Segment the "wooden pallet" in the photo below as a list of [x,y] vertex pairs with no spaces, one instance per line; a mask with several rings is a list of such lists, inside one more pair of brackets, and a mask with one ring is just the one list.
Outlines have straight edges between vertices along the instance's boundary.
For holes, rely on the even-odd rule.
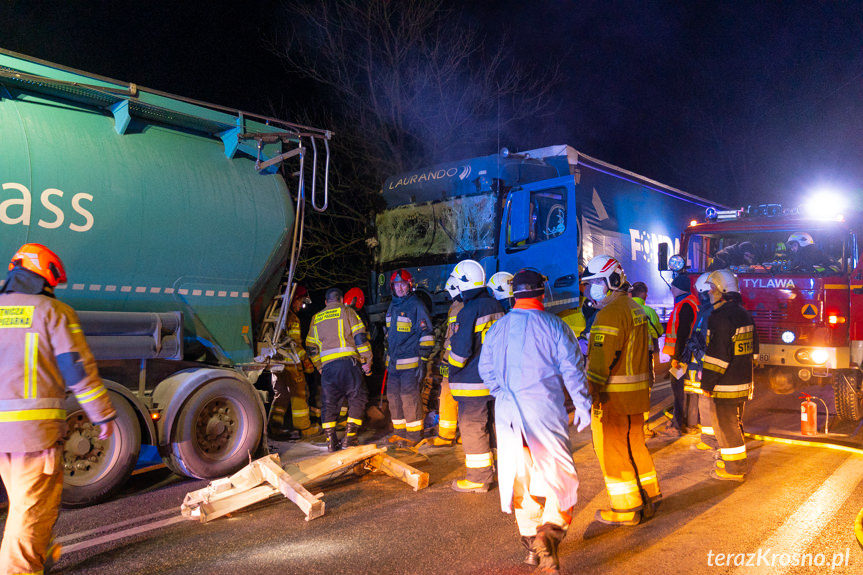
[[428,473],[421,472],[407,464],[386,454],[386,449],[370,445],[363,445],[281,466],[278,454],[272,454],[252,462],[232,476],[215,480],[206,487],[187,494],[181,507],[181,514],[187,518],[207,522],[280,494],[292,501],[304,512],[306,521],[322,516],[325,509],[322,493],[313,494],[304,487],[321,484],[326,477],[359,466],[372,471],[379,471],[403,481],[417,491],[428,486]]

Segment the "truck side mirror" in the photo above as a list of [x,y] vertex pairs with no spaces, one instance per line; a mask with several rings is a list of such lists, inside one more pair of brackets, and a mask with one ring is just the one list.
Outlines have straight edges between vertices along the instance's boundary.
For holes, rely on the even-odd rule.
[[514,245],[529,239],[529,220],[530,216],[529,199],[529,192],[524,190],[510,191],[510,205],[508,239],[509,245]]
[[658,244],[658,267],[659,271],[668,271],[668,254],[669,246],[667,242],[663,242]]

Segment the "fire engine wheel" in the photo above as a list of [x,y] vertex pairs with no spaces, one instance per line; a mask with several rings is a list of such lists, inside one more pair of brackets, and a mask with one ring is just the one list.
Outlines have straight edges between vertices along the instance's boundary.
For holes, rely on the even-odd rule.
[[180,474],[205,479],[212,479],[231,474],[248,463],[251,454],[255,452],[263,434],[263,423],[253,387],[232,379],[218,379],[203,386],[190,396],[179,413],[172,429],[170,460],[167,467]]
[[833,386],[835,407],[839,419],[846,421],[856,422],[863,418],[863,407],[861,407],[861,393],[860,389],[861,381],[861,376],[859,372],[855,371],[838,372],[834,377]]
[[99,428],[90,423],[85,412],[79,407],[67,414],[68,436],[64,446],[63,462],[64,468],[64,485],[62,495],[62,505],[67,508],[84,507],[106,499],[124,485],[134,468],[140,452],[141,432],[135,412],[129,403],[119,395],[109,391],[109,395],[117,413],[113,435],[105,440],[98,439]]

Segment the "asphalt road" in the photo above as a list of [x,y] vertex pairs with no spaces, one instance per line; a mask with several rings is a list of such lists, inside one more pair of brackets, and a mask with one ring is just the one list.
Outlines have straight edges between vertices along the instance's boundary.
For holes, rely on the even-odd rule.
[[[523,554],[514,518],[501,512],[497,489],[485,494],[453,493],[448,484],[463,474],[461,447],[423,450],[420,457],[402,450],[393,453],[430,474],[430,487],[417,492],[394,478],[378,474],[343,477],[324,485],[326,514],[308,523],[293,502],[276,497],[206,524],[181,519],[179,508],[185,494],[207,484],[201,481],[182,480],[163,471],[135,478],[121,498],[88,509],[63,511],[54,532],[68,549],[53,573],[72,574],[336,574],[527,574],[532,569],[522,564]],[[783,573],[861,573],[863,556],[854,536],[853,523],[863,504],[863,456],[836,450],[748,441],[751,472],[743,485],[709,479],[712,454],[692,450],[695,437],[651,439],[648,443],[656,463],[664,498],[656,517],[638,526],[613,528],[593,522],[595,511],[608,505],[600,470],[587,432],[572,435],[581,485],[573,523],[561,547],[562,573],[716,574]],[[322,445],[275,443],[285,460],[324,452]]]

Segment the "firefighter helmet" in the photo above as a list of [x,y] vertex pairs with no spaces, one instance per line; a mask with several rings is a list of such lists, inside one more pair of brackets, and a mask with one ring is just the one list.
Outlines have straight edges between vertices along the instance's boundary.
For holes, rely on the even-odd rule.
[[514,297],[518,299],[527,298],[536,298],[543,294],[545,290],[545,284],[548,278],[534,269],[527,268],[518,271],[513,278],[512,282]]
[[364,305],[365,299],[363,291],[357,287],[351,287],[344,295],[344,303],[358,310],[362,309]]
[[715,286],[718,291],[723,294],[734,293],[739,293],[738,281],[736,276],[729,269],[722,269],[710,272],[706,282]]
[[806,232],[793,232],[789,237],[786,243],[789,244],[792,242],[796,242],[800,248],[814,244],[814,240],[810,234]]
[[312,303],[307,288],[301,285],[297,285],[294,291],[292,300],[292,304],[296,304],[298,301],[302,303],[300,309]]
[[413,281],[412,274],[404,269],[398,269],[391,274],[390,283],[390,289],[392,290],[396,282],[403,282],[407,284],[412,287]]
[[705,272],[700,275],[696,280],[694,286],[697,292],[700,294],[706,293],[710,291],[710,284],[708,281],[709,275],[710,277],[710,272]]
[[451,275],[455,277],[457,287],[462,293],[471,289],[480,288],[485,286],[485,273],[483,267],[477,261],[468,259],[460,262],[455,266]]
[[491,289],[493,297],[497,300],[507,299],[513,297],[513,275],[510,273],[503,270],[492,275],[487,284],[487,287]]
[[34,243],[29,243],[21,246],[11,259],[9,266],[10,271],[19,266],[40,276],[52,287],[56,287],[59,283],[66,283],[67,279],[63,265],[59,257],[52,251],[43,245]]
[[599,278],[604,279],[609,290],[616,291],[621,289],[626,283],[626,278],[624,270],[621,264],[616,258],[606,255],[600,255],[591,259],[582,275],[582,282],[594,280]]

